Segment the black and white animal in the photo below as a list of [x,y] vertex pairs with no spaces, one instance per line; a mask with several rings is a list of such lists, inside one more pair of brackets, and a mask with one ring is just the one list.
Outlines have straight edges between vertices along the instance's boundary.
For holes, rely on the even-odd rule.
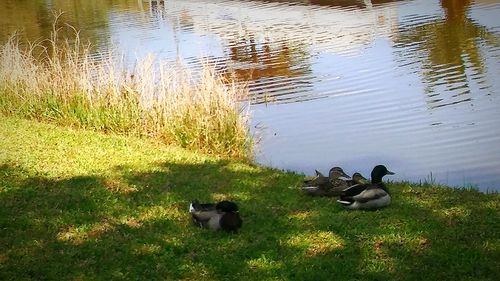
[[197,200],[190,202],[189,211],[195,224],[200,227],[215,230],[221,229],[228,232],[237,232],[242,225],[242,220],[239,214],[239,210],[237,204],[231,201],[223,201],[216,203],[201,203]]
[[357,184],[347,188],[341,192],[340,199],[336,201],[340,203],[348,209],[378,209],[387,206],[391,203],[391,197],[387,189],[381,179],[386,175],[393,175],[394,173],[390,171],[383,165],[376,165],[371,172],[371,183],[363,184]]

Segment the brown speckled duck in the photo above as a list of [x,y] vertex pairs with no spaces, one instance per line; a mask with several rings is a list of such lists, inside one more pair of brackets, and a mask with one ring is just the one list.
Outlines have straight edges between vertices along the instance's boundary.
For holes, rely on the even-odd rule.
[[329,175],[330,176],[326,177],[316,170],[316,177],[310,180],[304,181],[304,185],[301,189],[305,194],[313,196],[325,196],[329,197],[336,196],[340,195],[343,190],[349,187],[347,180],[350,180],[350,177],[344,172],[342,168],[338,167],[334,167],[329,171]]

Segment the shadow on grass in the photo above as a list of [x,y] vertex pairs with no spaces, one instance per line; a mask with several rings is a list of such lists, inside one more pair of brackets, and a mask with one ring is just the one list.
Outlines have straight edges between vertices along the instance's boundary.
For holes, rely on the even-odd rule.
[[[76,177],[65,179],[50,179],[42,177],[27,177],[25,172],[7,164],[0,167],[0,232],[0,279],[151,279],[250,280],[270,279],[285,280],[404,280],[424,279],[495,280],[499,266],[499,197],[472,192],[460,192],[444,189],[428,189],[389,185],[394,194],[394,204],[384,210],[369,212],[347,212],[330,199],[306,197],[292,187],[300,184],[301,176],[225,161],[214,161],[200,164],[155,163],[148,172],[136,172],[130,167],[120,166],[108,177]],[[239,202],[244,224],[239,234],[234,235],[200,229],[193,226],[187,213],[188,203],[195,198],[205,201],[228,199]]]

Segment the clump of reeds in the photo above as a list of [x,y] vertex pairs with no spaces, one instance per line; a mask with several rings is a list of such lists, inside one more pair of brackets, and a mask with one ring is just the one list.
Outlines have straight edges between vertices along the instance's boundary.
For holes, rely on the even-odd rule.
[[251,155],[251,138],[248,127],[248,110],[241,101],[246,99],[247,89],[224,81],[206,64],[199,75],[192,76],[186,67],[155,59],[152,55],[137,60],[132,68],[123,57],[111,52],[95,60],[88,46],[81,43],[77,32],[72,40],[58,38],[57,16],[51,38],[44,42],[21,44],[17,36],[14,36],[0,48],[0,112],[61,124],[103,131],[153,137],[159,139],[168,144],[175,144],[187,148],[224,156],[248,159]]

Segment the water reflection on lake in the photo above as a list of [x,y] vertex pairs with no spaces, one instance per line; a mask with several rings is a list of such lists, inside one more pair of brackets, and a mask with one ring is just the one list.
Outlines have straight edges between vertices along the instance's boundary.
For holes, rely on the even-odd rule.
[[333,165],[341,165],[349,172],[360,171],[367,176],[374,164],[383,163],[398,174],[392,179],[417,181],[431,179],[449,185],[473,185],[484,189],[500,190],[500,110],[500,79],[500,1],[443,0],[439,1],[311,0],[298,1],[174,0],[157,1],[113,0],[104,1],[48,0],[21,1],[5,0],[0,3],[0,39],[2,43],[12,29],[21,28],[29,39],[45,37],[50,33],[52,8],[66,10],[65,20],[82,29],[82,35],[92,41],[102,51],[113,45],[125,51],[133,58],[152,53],[159,57],[182,61],[197,66],[200,57],[205,57],[224,75],[248,83],[252,93],[253,127],[261,138],[257,148],[257,161],[272,166],[312,174],[315,169],[325,172]]

